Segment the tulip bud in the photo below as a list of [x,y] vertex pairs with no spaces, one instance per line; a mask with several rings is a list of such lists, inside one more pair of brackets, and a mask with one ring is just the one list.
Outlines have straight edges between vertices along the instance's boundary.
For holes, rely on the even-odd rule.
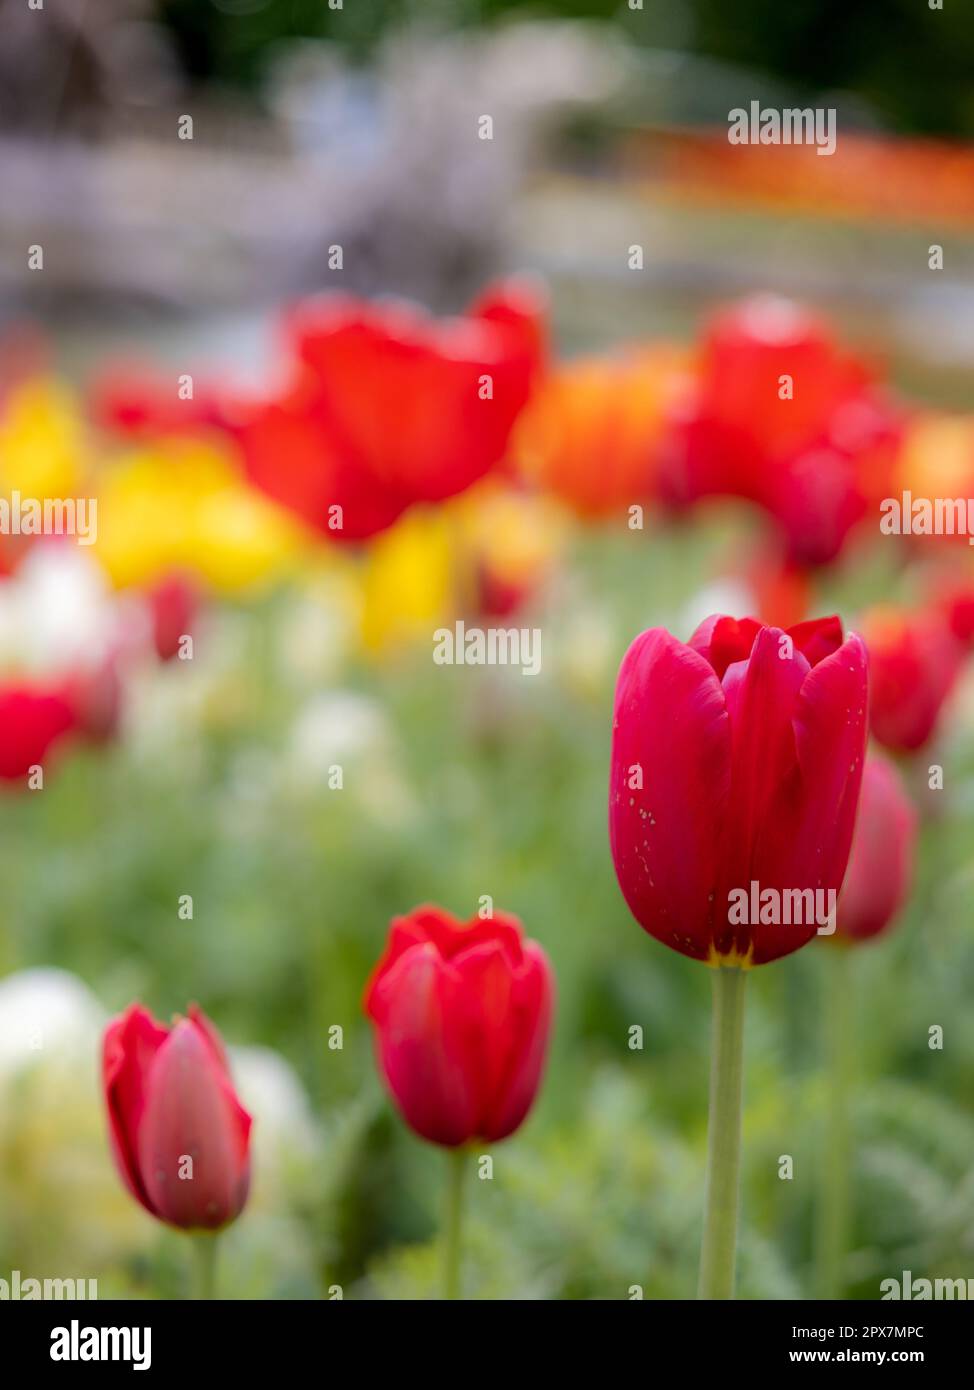
[[873,610],[863,619],[863,634],[870,655],[870,729],[877,741],[893,751],[916,752],[934,736],[944,706],[963,668],[966,651],[941,613],[929,608],[906,613],[892,607]]
[[892,763],[879,755],[870,755],[865,762],[860,802],[848,868],[838,907],[837,936],[861,941],[876,936],[888,927],[908,896],[912,875],[917,823],[916,813],[906,793],[901,777]]
[[178,655],[183,636],[189,633],[197,611],[199,597],[197,587],[189,577],[175,570],[168,574],[153,587],[147,595],[151,626],[152,642],[160,661],[169,661]]
[[234,1089],[222,1044],[212,1024],[196,1006],[190,1006],[188,1018],[177,1018],[170,1030],[156,1022],[148,1011],[135,1004],[107,1026],[103,1043],[103,1077],[113,1154],[121,1176],[132,1195],[156,1218],[182,1229],[217,1230],[237,1218],[247,1199],[250,1177],[249,1144],[251,1117],[242,1107]]
[[826,922],[845,873],[861,781],[866,731],[866,651],[858,636],[844,637],[837,617],[808,621],[784,631],[746,618],[713,617],[705,621],[685,646],[663,629],[651,629],[636,639],[623,660],[617,685],[610,782],[610,840],[618,881],[632,913],[647,932],[681,953],[714,965],[750,965],[768,962],[803,946]]
[[554,990],[551,966],[538,944],[524,937],[519,919],[499,912],[491,919],[460,923],[441,908],[427,905],[392,921],[387,947],[367,986],[363,1007],[375,1026],[378,1065],[406,1122],[422,1138],[452,1148],[474,1139],[492,1142],[505,1138],[519,1127],[531,1107],[540,1081],[548,1040]]
[[933,597],[934,606],[943,614],[952,634],[969,651],[974,644],[974,584],[963,578],[956,578],[952,581],[944,581],[938,587]]

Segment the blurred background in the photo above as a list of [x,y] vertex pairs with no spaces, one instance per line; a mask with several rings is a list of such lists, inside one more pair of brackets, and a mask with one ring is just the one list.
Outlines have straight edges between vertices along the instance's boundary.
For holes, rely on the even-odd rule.
[[[197,999],[231,1044],[243,1099],[256,1116],[255,1200],[227,1238],[226,1293],[244,1297],[427,1297],[436,1290],[441,1158],[404,1131],[376,1080],[360,996],[392,915],[431,898],[466,918],[486,892],[549,951],[561,996],[549,1074],[536,1110],[471,1197],[467,1283],[476,1298],[692,1297],[695,1282],[705,1141],[709,975],[649,940],[630,919],[614,881],[605,828],[614,674],[632,636],[657,623],[685,638],[709,611],[756,612],[781,624],[831,610],[866,633],[887,677],[874,736],[898,762],[923,819],[913,891],[891,933],[855,951],[855,1220],[842,1282],[849,1296],[874,1297],[886,1276],[968,1277],[974,1256],[974,932],[970,846],[974,822],[974,578],[965,541],[880,536],[877,505],[887,495],[974,496],[974,97],[974,15],[895,0],[645,4],[347,0],[46,0],[42,12],[0,0],[0,495],[98,498],[97,543],[0,535],[0,824],[5,888],[0,933],[0,1274],[97,1278],[101,1296],[183,1296],[184,1251],[122,1192],[108,1155],[96,1068],[101,1027],[136,997],[162,1018]],[[742,1296],[788,1298],[811,1293],[823,1077],[823,942],[755,976],[749,1017]],[[407,320],[428,376],[403,385],[388,345],[404,330],[385,297],[405,297],[465,328],[472,370],[493,362],[509,370],[491,438],[454,416],[444,335],[424,313]],[[433,665],[432,632],[456,619],[541,629],[542,673]],[[728,144],[728,110],[750,103],[836,108],[837,150]],[[339,431],[327,382],[338,328],[294,313],[322,293],[376,300]],[[761,393],[795,359],[798,424]],[[340,481],[357,534],[331,535],[322,507]]]

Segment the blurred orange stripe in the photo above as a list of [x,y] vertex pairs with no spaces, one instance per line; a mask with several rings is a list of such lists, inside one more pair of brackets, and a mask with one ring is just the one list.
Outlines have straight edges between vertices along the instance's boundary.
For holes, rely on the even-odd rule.
[[632,134],[627,149],[629,167],[663,182],[682,195],[706,199],[736,199],[809,213],[883,218],[902,223],[942,221],[974,225],[974,147],[927,139],[896,140],[860,134],[839,134],[834,154],[822,157],[812,145],[730,145],[724,128],[704,131],[648,131]]

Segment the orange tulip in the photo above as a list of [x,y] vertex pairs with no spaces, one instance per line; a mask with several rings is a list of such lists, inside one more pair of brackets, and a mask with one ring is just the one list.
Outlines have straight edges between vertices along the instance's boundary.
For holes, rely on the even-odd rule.
[[590,519],[624,514],[629,506],[647,501],[653,490],[656,462],[668,409],[687,381],[685,358],[669,347],[635,349],[612,356],[582,358],[560,366],[544,381],[516,427],[512,451],[516,467],[528,479],[564,500],[578,515]]

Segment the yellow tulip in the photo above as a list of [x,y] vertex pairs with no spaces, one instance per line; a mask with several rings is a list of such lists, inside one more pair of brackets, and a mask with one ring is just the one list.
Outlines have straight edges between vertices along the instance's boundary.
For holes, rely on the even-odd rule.
[[452,615],[454,605],[453,546],[450,526],[442,508],[416,508],[407,513],[392,527],[375,538],[366,555],[363,573],[362,641],[367,650],[377,654],[430,638],[435,628]]
[[97,554],[118,587],[149,584],[173,568],[189,571],[220,592],[234,594],[269,584],[301,565],[307,540],[300,525],[269,500],[249,487],[239,474],[232,452],[221,443],[190,439],[162,441],[127,457],[105,471],[99,493]]
[[25,497],[38,499],[74,497],[78,495],[79,482],[87,463],[87,445],[84,419],[72,391],[53,379],[34,378],[13,387],[0,412],[0,486],[7,493],[17,490]]

